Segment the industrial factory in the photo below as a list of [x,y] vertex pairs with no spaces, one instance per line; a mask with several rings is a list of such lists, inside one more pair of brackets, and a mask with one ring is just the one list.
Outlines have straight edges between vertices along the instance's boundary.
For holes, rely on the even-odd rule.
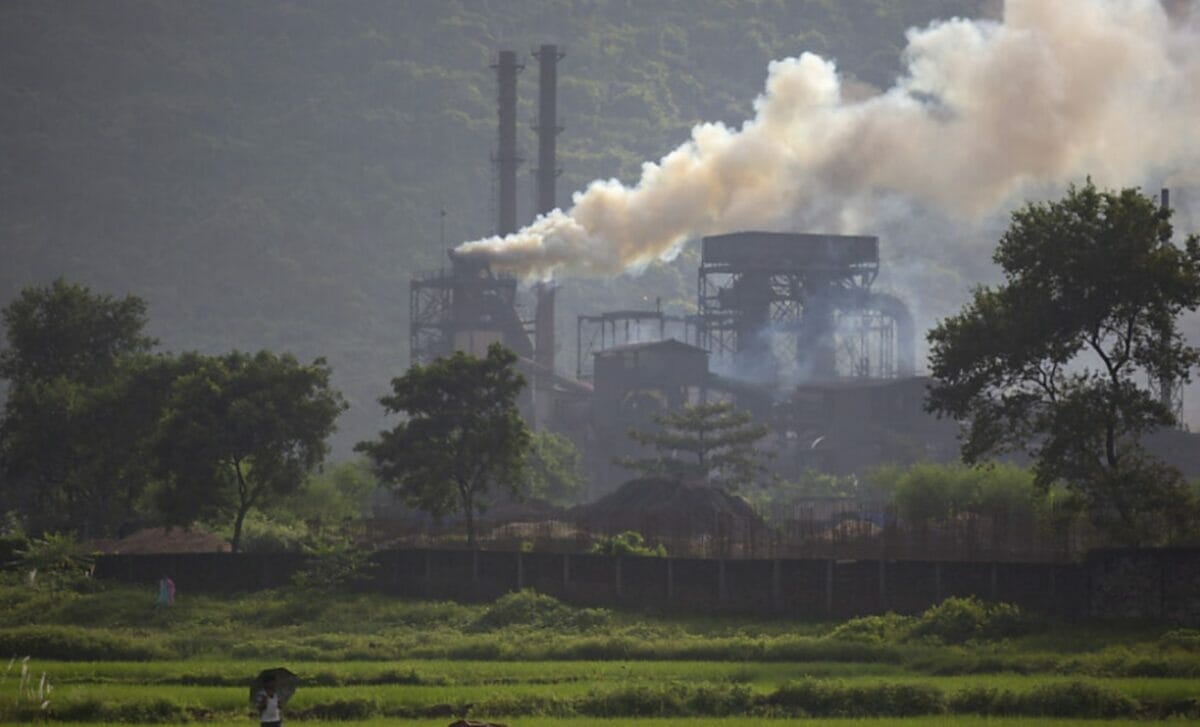
[[[927,379],[915,375],[915,325],[903,299],[872,289],[880,268],[879,239],[869,236],[743,231],[702,238],[695,311],[682,315],[665,313],[661,308],[601,311],[576,318],[576,370],[564,373],[556,361],[555,285],[535,284],[526,292],[515,278],[492,271],[485,257],[450,254],[446,268],[410,281],[410,349],[413,362],[426,362],[457,349],[479,355],[496,341],[515,351],[530,386],[521,404],[530,425],[567,435],[583,452],[591,497],[603,496],[629,477],[613,460],[635,450],[627,431],[651,426],[654,413],[706,401],[730,401],[772,428],[764,446],[773,449],[772,467],[782,476],[793,478],[810,469],[844,475],[884,463],[956,457],[955,426],[924,413],[922,406]],[[498,90],[498,143],[494,160],[498,176],[497,235],[517,231],[516,182],[519,159],[516,142],[517,75],[522,69],[514,51],[500,51],[495,66]],[[539,71],[536,186],[537,214],[555,209],[556,141],[559,132],[556,103],[557,62],[563,57],[555,45],[543,45],[534,53]],[[533,309],[532,321],[518,312]]]

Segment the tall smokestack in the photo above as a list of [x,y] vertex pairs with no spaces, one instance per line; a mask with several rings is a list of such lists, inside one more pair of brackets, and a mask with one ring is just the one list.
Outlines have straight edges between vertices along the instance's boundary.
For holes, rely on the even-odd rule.
[[492,66],[496,71],[498,90],[498,143],[496,155],[493,160],[497,168],[498,178],[497,235],[511,234],[517,230],[516,197],[516,184],[517,168],[523,160],[517,156],[516,134],[517,76],[524,66],[517,64],[515,51],[499,51],[497,63]]
[[[554,44],[543,44],[533,55],[539,62],[539,107],[538,120],[534,129],[538,136],[538,153],[536,175],[536,214],[546,214],[556,208],[556,178],[560,172],[556,162],[556,137],[563,129],[557,125],[557,63],[563,56]],[[543,284],[536,287],[535,342],[536,361],[547,370],[553,371],[555,366],[555,287]],[[547,377],[539,376],[539,381]]]
[[557,63],[563,56],[555,45],[545,44],[532,54],[539,62],[539,112],[537,124],[534,128],[538,135],[538,166],[536,170],[536,213],[545,214],[556,208],[556,178],[560,172],[556,165],[556,137],[563,129],[557,125],[556,103]]

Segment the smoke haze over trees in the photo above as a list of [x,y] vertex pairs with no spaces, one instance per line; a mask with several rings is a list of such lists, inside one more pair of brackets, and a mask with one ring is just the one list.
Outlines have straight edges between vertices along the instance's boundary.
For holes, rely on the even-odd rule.
[[[643,164],[677,147],[701,121],[737,125],[751,116],[770,61],[812,52],[836,62],[849,97],[891,87],[901,71],[905,31],[940,18],[995,15],[997,3],[980,0],[729,2],[568,3],[360,2],[334,5],[278,0],[250,3],[224,2],[6,2],[0,10],[0,306],[24,287],[65,276],[103,292],[137,292],[153,312],[148,331],[170,350],[226,351],[233,349],[292,351],[302,361],[325,355],[352,409],[340,419],[334,450],[341,454],[381,425],[376,400],[407,365],[408,277],[445,262],[437,212],[445,208],[445,247],[490,235],[494,226],[491,156],[495,139],[495,87],[490,62],[501,47],[525,53],[542,42],[557,42],[567,54],[560,66],[560,205],[594,178],[635,182]],[[567,351],[576,313],[639,305],[682,309],[694,305],[694,252],[686,249],[675,263],[615,282],[574,281],[559,293],[559,340]],[[932,248],[921,220],[904,219],[881,233],[885,257],[916,267],[943,292],[921,310],[946,312],[963,301],[969,283],[993,274],[986,256],[997,234],[981,234],[965,261],[927,260],[916,253]],[[520,121],[534,117],[536,74],[530,68],[519,78]],[[530,161],[522,168],[518,220],[532,219]],[[525,123],[517,131],[526,157],[536,146]]]

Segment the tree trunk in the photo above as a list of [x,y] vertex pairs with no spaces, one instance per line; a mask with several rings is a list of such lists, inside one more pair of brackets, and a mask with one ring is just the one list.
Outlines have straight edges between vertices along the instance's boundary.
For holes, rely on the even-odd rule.
[[237,476],[239,500],[238,510],[236,515],[233,535],[231,541],[231,548],[233,553],[240,553],[240,543],[244,519],[253,502],[254,498],[250,497],[249,488],[241,469],[240,460],[235,458],[232,462]]
[[248,511],[248,506],[241,506],[237,512],[233,534],[231,540],[231,548],[233,553],[240,553],[240,543],[244,518]]
[[473,497],[468,493],[464,495],[464,507],[465,521],[467,533],[467,545],[470,550],[477,550],[477,545],[473,501]]

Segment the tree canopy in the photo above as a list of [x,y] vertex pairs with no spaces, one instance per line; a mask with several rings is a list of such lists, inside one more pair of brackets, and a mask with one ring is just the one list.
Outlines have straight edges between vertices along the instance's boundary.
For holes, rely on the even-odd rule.
[[234,516],[232,547],[238,551],[245,515],[253,508],[264,508],[272,498],[280,498],[297,490],[310,472],[321,464],[328,450],[326,442],[344,405],[341,395],[329,386],[330,370],[321,358],[306,366],[291,356],[262,351],[254,355],[238,352],[212,357],[191,354],[183,357],[184,372],[173,382],[154,450],[163,481],[157,496],[162,513],[171,523],[188,524],[200,517]]
[[1191,508],[1181,474],[1149,457],[1139,443],[1143,434],[1176,423],[1170,403],[1145,383],[1147,379],[1185,384],[1200,355],[1183,341],[1176,324],[1181,313],[1200,307],[1200,241],[1193,235],[1181,247],[1172,244],[1171,213],[1134,189],[1101,192],[1090,181],[1057,201],[1030,204],[1016,211],[993,256],[1005,275],[1002,285],[978,288],[960,313],[941,322],[930,333],[932,373],[936,380],[929,393],[929,410],[968,422],[961,448],[965,461],[976,462],[998,453],[1021,450],[1033,459],[1035,480],[1043,488],[1060,481],[1083,498],[1095,522],[1117,537],[1130,542],[1154,541],[1168,535],[1162,521],[1185,516]]
[[463,513],[470,547],[476,547],[475,516],[486,503],[485,497],[494,486],[503,487],[516,496],[527,486],[526,461],[532,437],[518,410],[517,397],[527,382],[515,369],[516,354],[495,342],[482,359],[460,351],[414,367],[392,381],[392,394],[379,400],[389,414],[404,414],[404,419],[377,439],[360,443],[356,448],[370,456],[377,474],[405,503],[440,517],[455,511]]
[[768,434],[766,425],[754,424],[750,412],[735,410],[731,403],[720,402],[686,406],[681,410],[654,414],[653,419],[661,428],[655,431],[630,430],[629,436],[638,443],[652,447],[657,455],[647,458],[626,458],[619,461],[621,465],[647,475],[666,475],[684,479],[699,479],[732,491],[745,488],[766,471],[760,460],[766,455],[754,446]]
[[69,531],[92,535],[108,535],[134,514],[134,505],[147,484],[144,442],[156,425],[163,387],[163,360],[147,354],[154,341],[143,333],[146,303],[135,296],[117,299],[59,279],[48,285],[28,287],[1,312],[8,346],[0,355],[0,375],[9,382],[0,425],[0,463],[6,482],[0,505],[19,513],[32,532]]

